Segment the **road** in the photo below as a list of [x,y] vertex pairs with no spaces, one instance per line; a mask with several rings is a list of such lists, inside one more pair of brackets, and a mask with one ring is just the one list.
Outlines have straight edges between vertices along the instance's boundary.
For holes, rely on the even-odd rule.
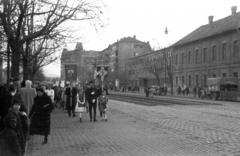
[[85,114],[83,123],[79,123],[78,118],[68,118],[66,113],[60,110],[54,110],[52,117],[52,131],[47,145],[41,145],[42,138],[38,136],[33,136],[29,142],[27,156],[80,156],[170,156],[240,156],[240,104],[236,104],[210,105],[168,105],[146,106],[111,100],[109,102],[109,121],[105,122],[99,121],[95,123],[90,123],[87,114]]

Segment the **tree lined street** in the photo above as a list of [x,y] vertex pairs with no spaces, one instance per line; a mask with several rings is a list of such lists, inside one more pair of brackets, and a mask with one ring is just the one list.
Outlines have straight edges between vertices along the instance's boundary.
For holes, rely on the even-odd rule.
[[240,106],[236,103],[224,103],[200,105],[175,105],[143,106],[129,103],[110,100],[109,105],[109,122],[103,122],[99,121],[96,123],[90,123],[87,114],[83,118],[83,123],[79,123],[78,118],[66,118],[66,114],[59,110],[54,111],[52,121],[52,131],[49,140],[49,145],[42,146],[40,137],[35,136],[29,141],[27,156],[48,155],[57,156],[72,155],[105,155],[114,156],[122,155],[126,156],[130,155],[132,156],[136,155],[144,156],[148,155],[157,156],[161,155],[166,156],[194,156],[229,156],[236,156],[240,154],[239,147],[240,147],[239,116]]

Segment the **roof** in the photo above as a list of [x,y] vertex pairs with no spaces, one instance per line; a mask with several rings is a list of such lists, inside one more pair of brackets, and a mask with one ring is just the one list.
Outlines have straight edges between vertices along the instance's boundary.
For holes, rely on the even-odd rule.
[[210,37],[228,32],[235,31],[233,30],[238,30],[240,26],[240,12],[236,13],[236,14],[228,16],[222,19],[218,20],[206,25],[201,26],[174,44],[173,46],[177,46],[182,45],[196,41]]

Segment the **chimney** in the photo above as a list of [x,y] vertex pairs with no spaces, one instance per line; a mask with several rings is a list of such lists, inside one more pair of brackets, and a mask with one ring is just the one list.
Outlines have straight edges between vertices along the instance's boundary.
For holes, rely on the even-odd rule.
[[209,24],[213,23],[213,16],[209,16],[208,18],[209,22]]
[[231,9],[232,15],[235,15],[237,12],[237,6],[232,6]]

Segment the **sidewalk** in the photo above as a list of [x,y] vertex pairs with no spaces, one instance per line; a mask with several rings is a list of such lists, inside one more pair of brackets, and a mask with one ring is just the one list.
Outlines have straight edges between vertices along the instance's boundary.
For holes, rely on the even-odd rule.
[[[186,96],[176,95],[170,96],[172,95],[160,96],[156,96],[151,94],[149,98],[165,99],[165,100],[167,99],[176,100],[192,102],[197,102],[201,103],[214,104],[220,105],[227,104],[240,104],[239,102],[225,101],[218,101],[202,99],[195,97],[192,95]],[[114,94],[127,95],[136,96],[145,97],[145,93],[141,92],[121,92],[109,91],[110,94]]]

